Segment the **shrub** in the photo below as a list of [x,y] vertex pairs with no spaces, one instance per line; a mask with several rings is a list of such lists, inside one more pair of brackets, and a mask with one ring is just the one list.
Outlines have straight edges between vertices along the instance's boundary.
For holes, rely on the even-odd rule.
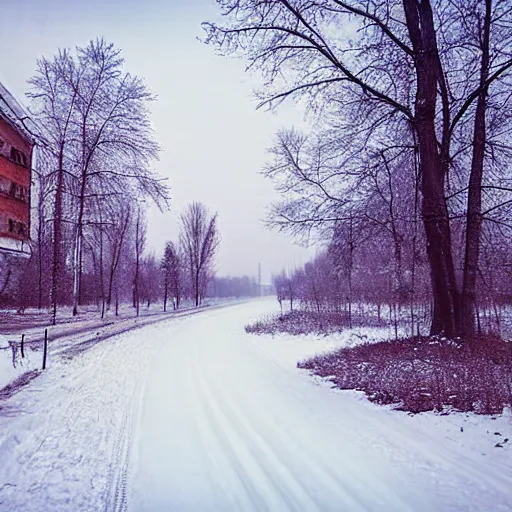
[[[270,315],[255,323],[245,327],[246,332],[257,334],[270,334],[285,333],[294,335],[307,334],[328,334],[341,331],[349,326],[349,319],[346,313],[338,311],[323,311],[319,312],[301,309],[287,312],[283,314]],[[367,315],[364,316],[352,314],[352,325],[377,326],[387,325],[384,321],[380,321],[375,317]]]
[[339,389],[352,389],[364,391],[370,400],[382,404],[397,404],[398,408],[413,412],[458,410],[489,414],[501,413],[504,407],[512,405],[512,343],[503,340],[496,336],[487,336],[463,343],[438,337],[424,337],[360,345],[352,348],[346,348],[299,363],[298,367],[310,370],[317,375],[329,378]]

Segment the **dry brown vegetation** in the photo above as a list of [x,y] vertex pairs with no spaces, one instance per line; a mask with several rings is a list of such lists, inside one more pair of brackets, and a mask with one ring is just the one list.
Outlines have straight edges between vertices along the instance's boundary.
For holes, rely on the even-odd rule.
[[365,344],[351,348],[344,348],[330,354],[320,356],[298,363],[298,367],[310,370],[317,375],[328,378],[340,389],[351,389],[364,391],[372,401],[382,404],[397,404],[399,409],[414,412],[434,410],[445,413],[450,410],[471,411],[483,414],[498,414],[512,405],[512,343],[490,335],[462,343],[438,337],[423,337],[382,342],[375,344]]

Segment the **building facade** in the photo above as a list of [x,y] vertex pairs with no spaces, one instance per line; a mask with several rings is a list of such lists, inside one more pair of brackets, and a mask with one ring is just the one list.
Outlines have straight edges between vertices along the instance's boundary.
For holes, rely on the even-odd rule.
[[31,172],[34,141],[29,132],[24,128],[23,120],[29,118],[24,110],[6,89],[0,83],[0,253],[24,256],[30,255],[30,206]]

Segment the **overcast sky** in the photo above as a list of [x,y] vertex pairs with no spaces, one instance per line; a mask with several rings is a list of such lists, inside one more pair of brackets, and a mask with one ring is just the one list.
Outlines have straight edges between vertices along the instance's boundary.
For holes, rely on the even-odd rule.
[[278,198],[269,182],[259,174],[274,135],[279,128],[302,125],[302,115],[290,102],[276,114],[256,110],[252,92],[258,80],[244,72],[244,63],[231,58],[216,56],[213,49],[196,40],[202,35],[201,22],[218,17],[219,12],[214,2],[207,0],[0,0],[0,54],[2,58],[0,81],[25,103],[26,80],[34,73],[36,59],[42,55],[51,56],[57,49],[85,45],[91,39],[103,36],[123,50],[126,70],[145,78],[147,85],[158,97],[152,116],[157,139],[163,149],[160,162],[154,164],[160,174],[168,178],[171,189],[171,210],[163,213],[152,207],[149,216],[149,245],[159,256],[166,241],[177,237],[179,212],[192,200],[202,201],[212,210],[218,211],[222,241],[217,266],[219,275],[256,274],[258,262],[262,264],[265,281],[275,271],[303,263],[312,252],[296,246],[291,238],[267,230],[261,222],[270,203]]

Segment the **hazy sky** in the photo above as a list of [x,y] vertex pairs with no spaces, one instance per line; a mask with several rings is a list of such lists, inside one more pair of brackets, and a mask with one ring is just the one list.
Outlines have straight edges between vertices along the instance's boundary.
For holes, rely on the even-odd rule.
[[302,114],[290,103],[276,114],[256,110],[252,92],[257,80],[244,72],[244,62],[215,55],[214,49],[196,40],[202,35],[201,22],[219,16],[215,2],[207,0],[0,0],[0,53],[2,57],[0,80],[20,99],[25,102],[26,81],[34,72],[36,59],[42,55],[51,56],[56,49],[86,44],[90,39],[103,36],[123,50],[126,70],[145,78],[147,85],[158,97],[152,116],[157,139],[163,149],[160,161],[154,166],[161,175],[169,178],[171,189],[171,210],[163,213],[152,207],[149,216],[149,243],[159,256],[166,240],[177,238],[179,213],[190,201],[199,200],[218,212],[222,239],[217,268],[220,275],[256,274],[258,261],[262,263],[265,279],[285,266],[292,267],[305,261],[311,253],[293,244],[292,239],[267,230],[262,223],[266,209],[277,196],[269,182],[259,174],[275,132],[280,128],[302,124]]

